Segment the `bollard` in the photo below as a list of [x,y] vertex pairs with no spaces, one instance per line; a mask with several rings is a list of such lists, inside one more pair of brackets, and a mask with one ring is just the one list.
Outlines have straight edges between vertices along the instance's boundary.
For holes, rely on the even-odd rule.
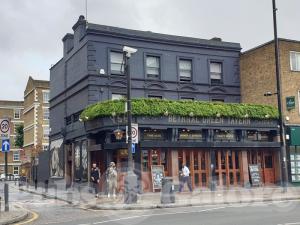
[[5,183],[4,186],[4,190],[5,204],[5,212],[8,212],[9,210],[9,190],[8,189],[9,187],[7,183]]

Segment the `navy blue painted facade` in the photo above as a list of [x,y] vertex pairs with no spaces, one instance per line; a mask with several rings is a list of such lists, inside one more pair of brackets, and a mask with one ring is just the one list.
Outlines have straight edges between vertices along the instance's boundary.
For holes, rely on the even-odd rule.
[[[132,84],[132,98],[154,96],[160,96],[167,99],[193,98],[199,100],[209,101],[213,99],[221,99],[227,102],[240,102],[239,60],[240,50],[240,44],[224,42],[217,39],[213,40],[207,40],[159,34],[148,32],[136,31],[87,23],[82,16],[73,27],[74,34],[67,34],[63,39],[64,45],[63,58],[50,69],[50,85],[51,91],[50,110],[51,118],[50,123],[51,131],[50,136],[52,140],[58,138],[65,129],[66,118],[83,110],[88,105],[100,101],[111,99],[111,94],[126,94],[126,78],[121,75],[113,75],[110,70],[110,51],[121,51],[124,44],[138,49],[137,53],[132,56],[131,64]],[[145,60],[147,55],[160,56],[160,79],[150,79],[146,77]],[[190,59],[192,63],[192,76],[191,81],[183,82],[179,80],[178,63],[179,59]],[[211,85],[209,65],[211,61],[222,63],[222,85]],[[69,138],[74,138],[85,134],[82,123],[74,121],[67,128],[67,134]],[[104,70],[105,74],[100,74],[100,69]]]

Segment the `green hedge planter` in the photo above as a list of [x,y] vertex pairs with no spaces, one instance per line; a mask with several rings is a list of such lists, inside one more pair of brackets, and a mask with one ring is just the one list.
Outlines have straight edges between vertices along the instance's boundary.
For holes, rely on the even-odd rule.
[[[229,103],[219,103],[198,101],[186,100],[173,100],[151,99],[132,99],[132,115],[137,116],[165,116],[169,115],[184,116],[207,117],[219,117],[242,118],[259,119],[263,120],[270,119],[278,119],[278,111],[275,107],[264,105],[247,104]],[[118,115],[124,115],[126,100],[109,100],[94,104],[89,106],[81,113],[80,117],[82,121],[92,120],[99,117],[104,117]]]

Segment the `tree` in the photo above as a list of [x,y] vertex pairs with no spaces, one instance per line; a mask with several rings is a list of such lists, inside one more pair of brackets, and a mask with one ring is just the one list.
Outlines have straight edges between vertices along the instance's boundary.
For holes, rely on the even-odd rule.
[[17,125],[16,128],[16,133],[15,146],[21,148],[23,148],[24,140],[24,131],[23,133],[24,126],[22,125]]

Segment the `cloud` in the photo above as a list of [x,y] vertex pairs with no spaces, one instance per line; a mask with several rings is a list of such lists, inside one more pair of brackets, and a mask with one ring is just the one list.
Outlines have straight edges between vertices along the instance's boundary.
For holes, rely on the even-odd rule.
[[[88,22],[142,30],[202,38],[220,37],[227,41],[240,42],[245,50],[267,41],[273,39],[272,14],[271,0],[209,0],[150,0],[88,0]],[[38,79],[49,79],[49,67],[62,57],[62,45],[61,38],[68,32],[72,32],[72,26],[81,14],[85,14],[85,0],[2,0],[0,10],[1,29],[0,34],[0,83],[8,87],[6,91],[1,93],[0,99],[22,99],[25,87],[29,74]],[[278,24],[279,36],[298,40],[300,36],[300,30],[296,29],[300,18],[298,11],[300,4],[299,0],[277,0],[278,8]]]

